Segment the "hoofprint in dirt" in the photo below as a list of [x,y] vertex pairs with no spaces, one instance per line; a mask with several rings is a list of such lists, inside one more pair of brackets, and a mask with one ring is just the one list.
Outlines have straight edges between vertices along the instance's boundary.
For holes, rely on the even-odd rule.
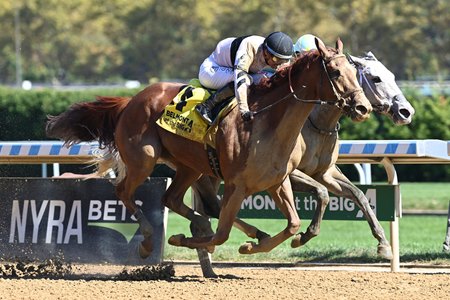
[[[298,267],[276,268],[266,266],[262,267],[253,266],[245,268],[215,267],[219,278],[211,279],[203,278],[200,266],[184,265],[173,265],[174,275],[164,279],[140,281],[131,279],[121,280],[116,276],[125,270],[123,266],[106,265],[72,265],[72,275],[79,279],[6,279],[0,276],[0,299],[125,299],[136,298],[165,299],[244,299],[257,296],[261,299],[331,299],[358,299],[362,297],[369,299],[447,299],[450,294],[450,273],[394,273],[387,271],[369,272],[358,268],[351,270],[327,269]],[[142,267],[127,267],[127,273],[132,274],[134,270],[142,270]]]

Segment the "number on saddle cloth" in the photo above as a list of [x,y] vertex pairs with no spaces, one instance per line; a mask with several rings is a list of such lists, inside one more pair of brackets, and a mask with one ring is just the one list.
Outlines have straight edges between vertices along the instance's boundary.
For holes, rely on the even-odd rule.
[[170,132],[198,142],[202,142],[208,126],[207,125],[194,109],[196,105],[202,102],[210,96],[210,92],[202,87],[199,83],[197,84],[189,82],[191,84],[185,86],[175,97],[170,104],[166,106],[161,117],[156,121],[157,125]]

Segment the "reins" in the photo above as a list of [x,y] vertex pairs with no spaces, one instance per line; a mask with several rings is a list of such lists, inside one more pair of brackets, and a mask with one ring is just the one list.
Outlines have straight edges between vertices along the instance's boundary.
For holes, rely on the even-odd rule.
[[[337,58],[346,57],[344,54],[338,54],[327,60],[322,58],[322,64],[328,79],[330,83],[334,93],[338,101],[333,100],[309,99],[303,99],[298,97],[292,86],[292,78],[291,74],[294,66],[292,65],[288,71],[288,75],[289,87],[290,93],[280,99],[261,109],[252,113],[256,115],[264,111],[269,109],[275,105],[288,98],[292,97],[296,100],[305,103],[310,103],[315,104],[322,105],[326,104],[336,106],[339,100],[344,100],[345,104],[348,98],[350,98],[356,94],[363,92],[361,88],[351,91],[346,93],[342,96],[338,93],[335,87],[333,80],[336,77],[331,77],[325,65]],[[322,85],[323,80],[321,75],[320,85]],[[302,88],[306,88],[306,86],[302,86]]]

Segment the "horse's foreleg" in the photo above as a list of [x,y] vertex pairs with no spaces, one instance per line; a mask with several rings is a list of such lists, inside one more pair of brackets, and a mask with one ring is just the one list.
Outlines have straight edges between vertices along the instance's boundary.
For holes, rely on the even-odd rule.
[[349,179],[343,174],[340,171],[336,166],[327,172],[323,182],[331,192],[339,196],[343,196],[353,201],[360,209],[364,215],[370,227],[372,234],[378,241],[378,247],[377,252],[379,256],[388,259],[392,259],[393,256],[390,244],[386,238],[384,231],[370,205],[369,201],[361,190],[351,183]]
[[310,192],[318,196],[317,206],[310,224],[305,232],[300,233],[294,237],[290,245],[295,248],[301,246],[305,244],[312,238],[318,235],[320,231],[320,224],[322,220],[326,207],[329,202],[329,198],[328,191],[325,186],[324,186],[309,176],[302,172],[297,169],[291,173],[290,178],[294,191]]
[[270,237],[271,236],[267,233],[250,224],[249,224],[238,218],[236,218],[233,224],[234,227],[238,229],[249,237],[253,239],[257,239],[259,243],[260,242],[265,239]]
[[275,236],[263,240],[258,244],[252,243],[247,243],[241,246],[239,250],[240,254],[251,254],[261,252],[268,252],[295,234],[300,227],[300,220],[295,206],[293,194],[289,178],[287,177],[280,186],[267,190],[272,197],[280,210],[287,219],[287,227]]
[[[217,196],[218,190],[221,180],[217,178],[204,175],[203,174],[192,186],[196,203],[196,206],[202,207],[201,211],[205,214],[213,218],[219,218],[220,210],[220,204],[219,199]],[[249,224],[239,219],[237,217],[233,225],[235,227],[244,233],[249,237],[254,239],[258,239],[259,243],[263,239],[270,237],[270,235]]]

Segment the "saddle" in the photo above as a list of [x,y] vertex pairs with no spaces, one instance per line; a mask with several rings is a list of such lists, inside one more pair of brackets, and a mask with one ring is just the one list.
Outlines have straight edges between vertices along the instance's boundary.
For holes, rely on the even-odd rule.
[[235,97],[225,100],[211,111],[215,119],[214,123],[210,126],[200,117],[195,109],[195,106],[209,98],[213,91],[203,87],[200,83],[198,79],[193,79],[185,86],[181,90],[164,110],[161,116],[156,122],[160,127],[170,132],[191,140],[205,144],[215,149],[215,136],[220,122],[237,104]]

